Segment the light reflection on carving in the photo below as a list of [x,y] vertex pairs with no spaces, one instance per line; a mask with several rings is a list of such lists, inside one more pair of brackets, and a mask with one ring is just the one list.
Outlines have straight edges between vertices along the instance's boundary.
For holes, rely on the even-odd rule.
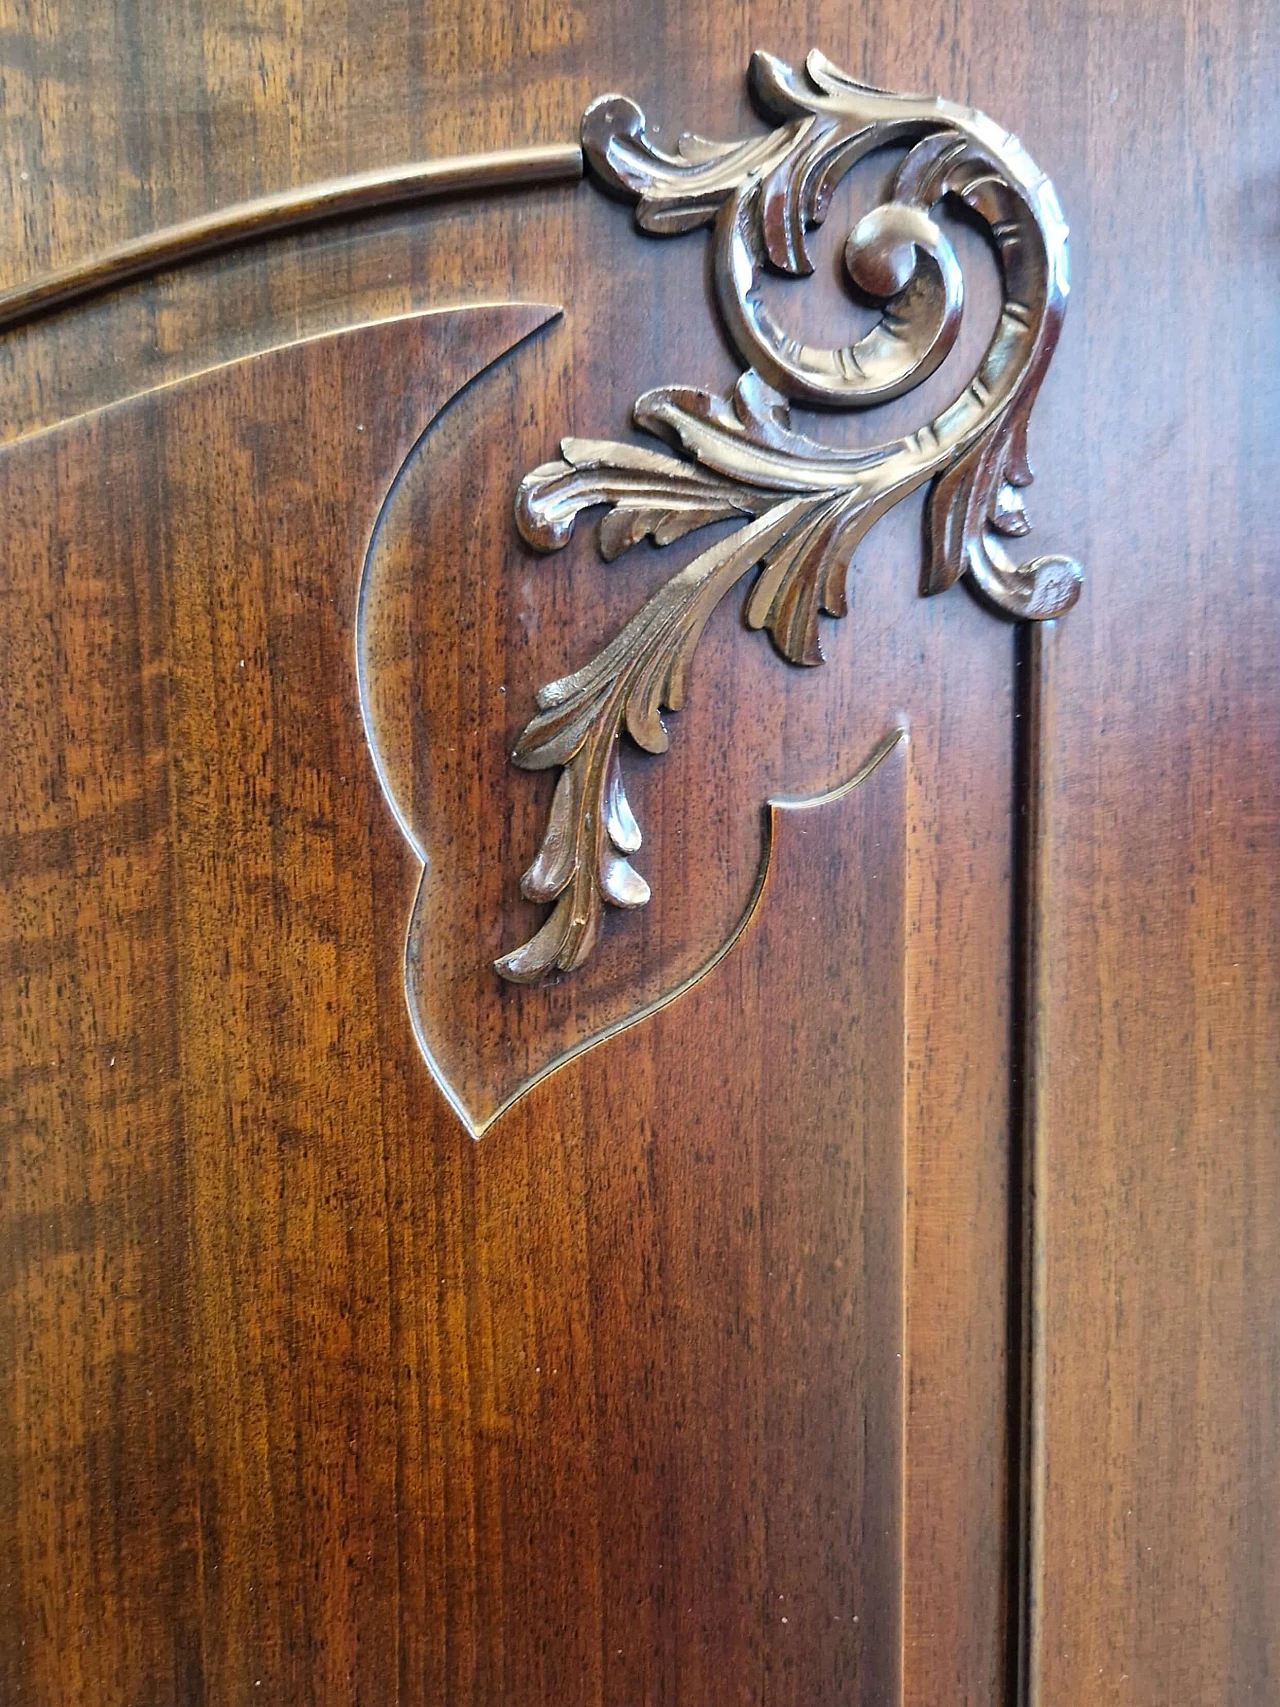
[[[1062,614],[1077,600],[1082,575],[1074,559],[1048,555],[1015,564],[1001,542],[1030,531],[1021,492],[1032,480],[1025,443],[1029,415],[1057,341],[1068,291],[1067,228],[1053,187],[1016,139],[978,112],[942,100],[885,93],[846,76],[815,51],[803,77],[767,53],[753,55],[750,80],[759,106],[779,123],[768,135],[725,144],[685,135],[672,155],[655,147],[640,108],[619,94],[595,101],[583,119],[582,144],[593,173],[607,187],[636,201],[636,223],[659,236],[712,226],[716,301],[746,369],[727,397],[684,386],[661,387],[637,399],[634,424],[674,447],[660,451],[608,441],[565,439],[560,459],[533,470],[520,486],[515,513],[522,536],[541,550],[562,548],[582,511],[604,505],[600,549],[610,561],[647,536],[663,547],[715,521],[740,524],[676,572],[591,662],[544,688],[512,757],[521,768],[561,770],[542,843],[521,884],[526,898],[555,906],[533,938],[494,963],[504,978],[528,984],[581,967],[597,947],[607,909],[645,906],[651,890],[632,862],[642,839],[625,794],[620,757],[622,733],[651,754],[667,750],[663,713],[684,705],[695,650],[710,613],[731,590],[749,581],[745,618],[798,666],[823,662],[818,619],[847,613],[846,578],[855,549],[874,523],[907,495],[931,481],[921,593],[938,594],[963,576],[986,602],[1011,617],[1037,621]],[[867,450],[845,451],[800,433],[791,421],[791,403],[862,409],[905,393],[934,372],[955,342],[964,300],[960,266],[932,211],[953,196],[982,220],[1000,263],[1004,297],[996,330],[973,378],[944,410],[918,431]],[[835,188],[864,155],[891,142],[906,148],[887,201],[864,217],[846,239],[845,264],[857,287],[884,302],[880,320],[854,344],[823,349],[790,336],[765,307],[759,290],[766,266],[793,276],[812,272],[806,234],[824,221]]]

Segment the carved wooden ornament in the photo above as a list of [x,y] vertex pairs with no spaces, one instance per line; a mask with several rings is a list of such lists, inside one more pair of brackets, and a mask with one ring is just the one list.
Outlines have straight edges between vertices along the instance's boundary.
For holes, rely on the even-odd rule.
[[[694,654],[709,616],[732,589],[746,585],[745,617],[794,665],[821,664],[820,619],[844,616],[852,554],[877,519],[927,483],[923,594],[941,592],[962,576],[985,603],[1016,620],[1054,618],[1076,601],[1082,572],[1068,556],[1012,561],[1003,542],[1028,533],[1026,426],[1059,334],[1068,291],[1067,230],[1053,187],[1014,137],[977,112],[942,100],[892,94],[851,79],[814,51],[802,75],[765,52],[751,59],[751,90],[774,129],[727,144],[685,134],[670,154],[650,139],[642,111],[621,94],[598,98],[583,117],[581,141],[392,167],[262,198],[161,231],[0,293],[0,327],[224,247],[364,209],[493,187],[577,180],[587,165],[603,188],[636,202],[636,224],[658,237],[711,226],[714,295],[743,372],[727,394],[666,384],[635,400],[633,422],[665,448],[575,437],[520,482],[514,512],[523,539],[548,553],[566,545],[583,510],[602,507],[599,549],[611,561],[647,537],[661,548],[715,524],[712,543],[681,566],[589,662],[537,691],[537,709],[510,754],[520,768],[560,771],[540,845],[520,884],[525,899],[552,909],[523,945],[506,948],[505,892],[490,883],[502,834],[476,815],[481,765],[506,766],[504,727],[473,701],[467,762],[449,759],[447,778],[425,775],[416,732],[430,720],[416,702],[414,621],[405,619],[402,543],[411,538],[428,424],[393,479],[365,550],[355,624],[355,687],[378,782],[401,835],[421,867],[402,960],[407,1008],[420,1051],[446,1097],[475,1136],[551,1069],[667,1002],[718,963],[747,920],[703,919],[581,971],[598,947],[607,910],[645,907],[651,888],[633,862],[642,838],[623,783],[622,736],[653,755],[668,748],[663,714],[685,704]],[[987,350],[961,393],[915,432],[856,450],[812,438],[792,418],[792,405],[851,411],[884,403],[919,386],[956,346],[965,289],[958,258],[933,214],[949,196],[978,217],[999,263],[1003,300]],[[790,335],[768,309],[761,290],[767,271],[794,278],[813,272],[807,234],[825,221],[836,188],[862,157],[889,144],[904,150],[885,200],[857,222],[842,251],[852,285],[881,308],[877,322],[853,343],[826,349]],[[498,359],[560,312],[553,304],[509,303],[450,310],[460,338],[495,335]],[[445,835],[434,840],[425,818],[447,795]],[[469,897],[470,925],[457,930],[458,897]]]
[[[1067,296],[1067,230],[1053,188],[1015,138],[976,112],[936,99],[895,95],[855,82],[814,52],[802,76],[766,53],[752,58],[752,91],[777,126],[759,137],[724,144],[684,135],[673,154],[654,146],[639,108],[618,94],[594,101],[582,121],[582,152],[598,184],[635,201],[638,226],[658,236],[712,227],[714,294],[744,371],[726,395],[677,384],[646,391],[634,404],[633,422],[661,447],[572,437],[519,483],[514,516],[524,541],[548,553],[567,545],[582,511],[600,507],[599,550],[611,561],[647,537],[661,548],[714,524],[712,542],[678,568],[588,663],[544,687],[511,756],[522,769],[559,771],[540,844],[519,885],[525,899],[552,909],[521,946],[507,947],[507,914],[490,879],[504,831],[487,815],[466,825],[443,804],[475,794],[495,722],[477,708],[470,771],[451,746],[429,778],[412,728],[456,716],[446,705],[405,716],[379,708],[413,672],[416,641],[395,612],[420,573],[421,467],[437,458],[417,447],[391,488],[364,561],[356,641],[365,728],[386,801],[423,870],[407,923],[403,963],[407,1006],[420,1051],[449,1102],[476,1136],[547,1072],[669,1001],[718,962],[747,921],[665,934],[656,956],[602,953],[588,974],[608,910],[645,907],[651,888],[634,862],[642,837],[622,779],[623,735],[652,755],[668,748],[663,714],[685,704],[695,651],[710,615],[732,589],[746,587],[745,617],[793,665],[821,664],[820,619],[842,617],[853,552],[875,522],[908,495],[929,484],[922,593],[940,593],[962,576],[989,607],[1017,620],[1056,617],[1077,599],[1082,571],[1068,556],[1012,561],[1004,542],[1026,534],[1027,420],[1057,340]],[[1003,292],[993,335],[972,379],[933,419],[905,436],[853,451],[801,432],[792,405],[864,410],[918,387],[955,345],[965,292],[959,261],[934,212],[950,196],[977,215],[997,256]],[[853,285],[881,306],[878,320],[856,343],[825,349],[787,335],[761,297],[766,269],[795,277],[812,272],[807,233],[823,222],[838,184],[868,152],[898,142],[904,150],[885,201],[857,222],[843,248]],[[429,571],[456,580],[446,542]],[[448,591],[423,596],[444,627]],[[555,312],[524,305],[531,326]],[[458,930],[459,897],[475,917]]]
[[[560,460],[535,468],[520,485],[515,519],[525,540],[548,552],[566,544],[581,511],[605,505],[599,548],[610,561],[647,536],[662,547],[714,522],[739,524],[676,572],[592,661],[545,687],[512,756],[521,768],[561,770],[541,848],[521,881],[525,897],[555,907],[535,936],[494,963],[503,978],[527,984],[580,968],[598,946],[606,907],[637,908],[650,901],[650,888],[631,862],[642,840],[623,785],[619,748],[624,730],[645,751],[663,753],[669,741],[661,713],[684,705],[695,650],[709,614],[734,587],[750,583],[745,615],[795,665],[823,663],[818,617],[846,614],[846,578],[856,546],[882,514],[930,481],[922,594],[941,593],[962,576],[994,609],[1021,620],[1057,617],[1077,600],[1082,575],[1074,559],[1048,555],[1015,565],[1001,542],[1030,530],[1021,491],[1032,479],[1025,442],[1029,415],[1058,338],[1068,291],[1068,231],[1053,187],[1016,138],[978,112],[942,100],[892,94],[850,79],[815,50],[802,77],[772,55],[756,52],[750,65],[753,95],[778,126],[764,136],[724,144],[685,134],[672,155],[652,144],[641,109],[619,94],[594,101],[582,123],[583,150],[598,181],[635,202],[638,226],[659,236],[713,227],[715,293],[726,327],[747,369],[727,397],[676,384],[646,392],[634,404],[635,425],[674,446],[676,454],[607,441],[565,438]],[[947,195],[958,198],[981,219],[999,258],[1004,295],[997,327],[977,371],[958,397],[918,431],[867,450],[845,451],[804,435],[791,424],[791,403],[862,409],[904,394],[935,370],[953,346],[962,315],[963,279],[953,248],[931,214]],[[794,276],[812,272],[806,233],[823,222],[836,186],[869,151],[900,141],[906,148],[888,200],[861,219],[845,242],[844,263],[856,287],[885,305],[878,323],[855,344],[817,348],[788,335],[765,306],[759,289],[766,266]]]

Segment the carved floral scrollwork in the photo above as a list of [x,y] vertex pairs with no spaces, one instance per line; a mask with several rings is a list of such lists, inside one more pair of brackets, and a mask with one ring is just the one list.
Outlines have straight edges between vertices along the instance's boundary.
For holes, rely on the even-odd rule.
[[[1029,415],[1057,340],[1068,293],[1067,230],[1053,187],[1016,139],[979,113],[936,99],[896,95],[854,81],[813,52],[803,78],[769,54],[754,54],[750,73],[757,103],[780,123],[764,137],[726,144],[684,135],[674,155],[655,147],[636,104],[615,94],[593,103],[583,121],[583,148],[598,179],[635,201],[638,225],[661,236],[713,225],[715,287],[720,311],[747,369],[729,395],[663,386],[637,399],[633,421],[677,453],[605,441],[565,439],[561,459],[532,470],[519,487],[515,518],[525,540],[548,552],[565,545],[582,511],[604,505],[599,546],[610,561],[647,536],[662,547],[716,521],[740,523],[672,576],[591,663],[542,689],[512,757],[521,768],[561,770],[542,844],[521,885],[525,896],[555,907],[533,938],[495,963],[504,978],[529,983],[582,966],[598,942],[606,907],[644,906],[651,891],[631,862],[642,838],[624,791],[619,752],[623,730],[645,751],[663,753],[669,740],[661,715],[684,705],[694,652],[709,615],[731,589],[751,578],[745,614],[793,664],[821,664],[819,617],[846,614],[846,579],[856,545],[891,506],[930,481],[922,594],[941,593],[963,575],[988,603],[1016,619],[1057,617],[1076,601],[1082,576],[1073,559],[1050,555],[1015,564],[1002,543],[1030,530],[1021,492],[1032,480],[1025,444]],[[839,450],[796,430],[791,403],[860,409],[902,394],[935,370],[954,343],[964,302],[961,268],[932,211],[948,196],[960,199],[983,221],[999,259],[1004,293],[997,327],[975,375],[949,406],[917,431],[867,450]],[[796,276],[812,271],[806,234],[823,222],[837,184],[868,151],[897,141],[907,148],[886,202],[861,219],[845,243],[845,264],[856,285],[885,304],[878,323],[854,344],[816,348],[785,333],[759,295],[765,266]]]

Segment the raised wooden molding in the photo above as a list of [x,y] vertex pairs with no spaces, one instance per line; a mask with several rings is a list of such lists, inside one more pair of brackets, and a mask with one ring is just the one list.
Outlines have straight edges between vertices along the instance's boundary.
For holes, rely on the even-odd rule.
[[538,185],[581,178],[584,160],[578,144],[555,144],[444,158],[377,169],[278,192],[202,215],[126,242],[99,255],[71,263],[0,293],[0,329],[9,328],[88,296],[183,265],[216,252],[297,229],[405,203],[511,187]]

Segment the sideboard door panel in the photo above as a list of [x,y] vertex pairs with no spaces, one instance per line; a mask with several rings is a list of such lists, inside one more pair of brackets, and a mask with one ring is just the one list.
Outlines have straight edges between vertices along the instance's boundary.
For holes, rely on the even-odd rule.
[[[991,1667],[1000,1641],[1007,915],[1008,636],[965,601],[928,641],[935,688],[916,694],[921,646],[874,650],[854,699],[836,668],[803,676],[727,622],[707,636],[706,695],[685,714],[684,790],[635,790],[661,828],[674,934],[696,899],[678,881],[725,766],[706,712],[768,732],[742,697],[791,709],[775,771],[738,755],[752,856],[728,930],[683,983],[623,1002],[624,1027],[550,1060],[535,1085],[479,1128],[421,1045],[405,952],[423,867],[394,803],[422,813],[427,868],[446,825],[483,867],[515,838],[487,835],[526,780],[501,759],[524,712],[455,685],[486,680],[466,601],[525,626],[540,609],[531,556],[510,540],[510,491],[546,403],[522,391],[571,352],[555,305],[520,302],[404,315],[264,349],[30,434],[3,452],[8,784],[4,945],[18,998],[5,1041],[15,1136],[4,1174],[11,1296],[9,1677],[17,1700],[275,1700],[568,1701],[904,1699],[913,1574],[966,1526],[980,1567],[921,1587],[920,1600],[964,1621],[964,1652]],[[458,894],[453,952],[497,1032],[531,1013],[489,968],[495,933]],[[436,803],[452,746],[491,751],[486,787]],[[865,567],[889,589],[913,534],[901,523]],[[505,1070],[488,1033],[471,1054],[481,1092]],[[610,574],[581,551],[552,595]],[[941,868],[963,834],[976,843],[959,886]],[[389,538],[404,569],[386,587],[369,576]],[[937,1012],[942,964],[973,1000]],[[982,812],[938,779],[969,767]],[[948,1149],[960,1121],[983,1160],[976,1170]],[[482,517],[459,558],[458,503]],[[525,649],[566,645],[544,618]],[[949,1468],[937,1477],[938,1388]],[[810,791],[765,797],[776,775]],[[960,1026],[974,1047],[934,1047]]]
[[1274,93],[1280,24],[1266,0],[1030,4],[709,5],[289,6],[273,0],[14,0],[0,55],[0,1699],[2,1707],[1103,1707],[1278,1706],[1277,982],[1277,392]]

